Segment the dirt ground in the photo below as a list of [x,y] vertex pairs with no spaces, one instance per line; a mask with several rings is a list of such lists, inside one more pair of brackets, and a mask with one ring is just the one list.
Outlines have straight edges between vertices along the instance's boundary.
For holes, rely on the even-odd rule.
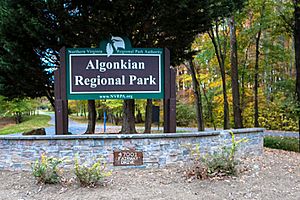
[[243,161],[242,168],[247,170],[241,173],[238,177],[228,178],[224,180],[188,180],[184,175],[184,171],[182,168],[144,169],[135,169],[114,171],[112,176],[106,180],[106,185],[95,188],[82,188],[74,183],[69,186],[53,185],[37,185],[34,179],[29,172],[16,172],[0,171],[0,200],[48,200],[52,199],[59,200],[65,199],[80,200],[93,200],[108,199],[123,200],[177,199],[192,200],[196,199],[215,200],[234,199],[238,200],[242,199],[285,200],[300,200],[300,155],[299,153],[276,150],[265,149],[264,156],[253,158],[249,158]]
[[6,126],[11,124],[15,124],[15,122],[13,118],[1,118],[0,116],[0,129]]

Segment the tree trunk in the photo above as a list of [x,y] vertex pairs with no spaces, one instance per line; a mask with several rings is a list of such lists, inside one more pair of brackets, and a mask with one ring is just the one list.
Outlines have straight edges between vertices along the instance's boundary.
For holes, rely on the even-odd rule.
[[254,125],[255,127],[259,127],[259,123],[258,120],[259,116],[258,109],[258,82],[259,58],[259,53],[260,55],[259,49],[259,45],[261,33],[261,29],[260,29],[257,35],[256,40],[256,46],[255,63],[255,67],[254,84],[254,117]]
[[[243,112],[245,108],[245,97],[246,99],[245,90],[245,78],[246,64],[247,60],[246,60],[244,64],[243,67],[243,69],[241,75],[241,109],[242,111],[240,112]],[[247,59],[247,51],[246,53],[246,59]]]
[[[294,27],[294,40],[295,56],[296,74],[296,90],[298,105],[299,108],[300,106],[300,0],[294,0],[294,18],[295,22]],[[300,117],[298,114],[299,132],[299,136],[300,134]],[[299,142],[300,144],[300,141]]]
[[137,113],[138,112],[136,116],[136,123],[142,123],[143,122],[142,115],[140,109],[137,109]]
[[224,106],[223,104],[224,113],[224,117],[223,115],[224,121],[224,127],[222,128],[227,129],[231,128],[230,127],[229,122],[229,107],[227,95],[227,90],[226,83],[225,72],[224,65],[221,69],[222,84],[223,92]]
[[149,133],[151,132],[152,116],[152,108],[153,104],[152,103],[152,99],[147,99],[146,111],[145,122],[145,128],[144,133]]
[[52,106],[55,111],[55,100],[51,92],[47,89],[45,93],[46,97]]
[[120,133],[127,134],[133,133],[137,133],[136,129],[135,128],[135,114],[134,116],[135,108],[135,103],[134,99],[127,99],[129,100],[124,100],[123,105],[123,119],[122,128],[120,132]]
[[210,121],[214,128],[214,130],[216,130],[216,126],[213,114],[212,104],[211,100],[210,102],[207,96],[204,88],[202,88],[203,93],[208,106],[208,111],[210,119]]
[[15,115],[15,120],[16,124],[20,124],[22,121],[22,113],[20,112],[16,112]]
[[83,107],[83,111],[84,117],[86,120],[86,106],[84,102]]
[[264,16],[265,9],[265,5],[266,1],[263,1],[263,2],[260,15],[260,26],[257,34],[256,41],[256,47],[255,62],[254,87],[254,125],[255,127],[259,127],[259,123],[258,120],[259,116],[258,107],[258,86],[259,88],[258,82],[259,58],[259,53],[260,55],[259,48],[259,44],[262,30],[261,26],[262,20]]
[[234,123],[234,127],[237,128],[241,128],[243,127],[242,122],[242,117],[240,103],[239,83],[238,82],[238,65],[237,50],[237,46],[236,33],[234,17],[233,15],[230,19],[229,23],[230,29],[230,45],[231,51],[230,55],[231,67],[231,77],[232,89],[233,105]]
[[230,128],[229,121],[229,109],[227,96],[226,81],[225,68],[226,48],[226,41],[224,41],[223,45],[223,49],[222,51],[222,47],[218,33],[219,31],[218,27],[218,23],[216,21],[216,31],[215,29],[216,37],[213,30],[213,28],[212,28],[208,31],[209,37],[210,37],[213,44],[220,69],[222,81],[223,97],[224,102],[223,106],[224,114],[223,119],[224,117],[224,129],[228,129]]
[[93,134],[95,133],[96,117],[95,100],[88,100],[88,126],[86,130],[85,134]]
[[79,114],[79,108],[78,101],[75,101],[76,105],[76,115],[78,118]]
[[198,131],[204,131],[203,113],[202,102],[201,93],[199,83],[196,76],[195,68],[191,59],[190,59],[188,64],[190,75],[191,73],[192,78],[193,90],[195,97],[196,112],[197,122]]

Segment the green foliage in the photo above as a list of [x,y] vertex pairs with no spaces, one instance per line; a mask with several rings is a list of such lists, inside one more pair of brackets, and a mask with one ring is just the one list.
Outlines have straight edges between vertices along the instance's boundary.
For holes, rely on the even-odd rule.
[[30,111],[31,107],[29,100],[25,99],[22,99],[16,98],[12,100],[7,102],[7,113],[14,116],[18,117],[18,115],[20,116],[25,112],[26,112]]
[[[49,157],[43,153],[39,159],[32,163],[32,175],[37,179],[38,183],[49,184],[53,184],[62,182],[65,180],[62,176],[62,169],[58,166],[63,163],[63,159],[53,158],[55,157]],[[106,171],[106,164],[99,159],[97,162],[93,163],[89,166],[87,166],[86,162],[81,165],[78,160],[78,156],[76,156],[74,162],[74,170],[76,177],[82,187],[94,187],[98,185],[106,177],[111,176],[111,171]]]
[[[263,111],[261,117],[259,117],[259,120],[260,126],[265,128],[269,130],[274,130],[293,131],[297,131],[298,129],[298,125],[296,117],[293,117],[291,118],[287,116],[290,113],[284,113],[281,111],[275,110],[275,108],[271,110],[272,109],[267,108],[267,109]],[[266,112],[269,110],[271,112]]]
[[5,113],[6,108],[6,104],[5,97],[0,95],[0,116],[3,116]]
[[235,154],[240,143],[247,142],[248,140],[244,138],[236,141],[234,135],[232,131],[230,131],[231,137],[232,138],[231,147],[223,147],[220,152],[214,154],[208,157],[203,157],[202,161],[207,168],[207,175],[210,177],[216,176],[221,176],[236,175],[237,172],[236,167],[238,163],[235,158]]
[[228,148],[222,148],[219,152],[209,156],[210,157],[204,157],[202,160],[203,164],[207,167],[207,173],[208,177],[221,176],[236,175],[236,165],[238,164],[235,160],[230,157],[230,153]]
[[38,19],[38,15],[41,14],[37,9],[42,3],[41,1],[21,1],[17,0],[11,1],[5,0],[1,0],[0,7],[0,50],[1,54],[0,59],[0,94],[12,99],[14,98],[46,96],[53,95],[52,82],[52,74],[44,69],[51,68],[48,64],[43,63],[37,52],[42,50],[46,50],[45,44],[48,41],[53,39],[53,32],[49,30],[50,26],[46,26],[44,22]]
[[200,161],[202,158],[200,150],[200,144],[195,144],[193,145],[189,144],[185,144],[181,146],[183,147],[187,149],[188,149],[190,157],[192,158],[195,163],[201,162]]
[[[245,127],[254,127],[254,86],[256,43],[257,34],[261,29],[262,35],[258,50],[259,54],[258,84],[259,122],[260,126],[269,129],[298,131],[298,119],[300,111],[295,99],[295,67],[294,46],[291,27],[293,27],[293,1],[254,0],[248,0],[244,8],[238,12],[232,13],[236,21],[238,52],[239,76],[241,106],[243,118],[243,123]],[[218,67],[218,63],[212,43],[207,34],[201,34],[196,38],[192,47],[197,53],[195,60],[199,65],[198,73],[200,73],[203,95],[203,102],[204,115],[206,126],[212,127],[211,116],[214,116],[214,121],[217,127],[222,127],[223,119],[223,103],[221,77]],[[228,43],[224,44],[227,49],[225,57],[225,65],[227,88],[230,88],[230,75],[231,75],[229,58],[230,53]],[[229,28],[227,24],[219,20],[219,33],[220,41],[229,40]],[[232,121],[233,118],[232,103],[232,91],[227,89],[229,107]],[[213,115],[208,111],[213,110]]]
[[[119,122],[121,118],[123,105],[123,101],[121,100],[117,100],[109,99],[107,100],[95,100],[95,105],[97,113],[97,120],[103,120],[104,113],[105,111],[108,117],[109,114],[109,118]],[[70,117],[74,120],[79,122],[81,123],[85,123],[88,121],[87,116],[88,105],[86,100],[75,100],[77,101],[70,100],[68,105],[69,107],[69,114],[73,114]],[[145,113],[144,108],[145,100],[136,100],[136,107],[137,109],[141,109],[143,115]]]
[[33,129],[50,126],[49,123],[51,117],[47,115],[35,115],[33,116],[24,116],[23,122],[19,124],[11,125],[5,127],[1,129],[0,130],[0,135],[10,134],[24,132],[29,131]]
[[220,151],[209,154],[203,157],[201,157],[200,152],[200,146],[199,144],[197,145],[193,148],[189,148],[191,156],[194,157],[195,165],[196,165],[194,169],[192,169],[196,174],[197,178],[201,178],[201,179],[209,177],[214,177],[218,176],[219,177],[235,175],[237,174],[237,170],[236,168],[238,164],[237,160],[235,158],[235,154],[240,144],[244,142],[247,142],[248,140],[244,138],[239,140],[235,140],[235,136],[234,136],[233,132],[230,132],[231,136],[231,147],[224,147],[220,149]]
[[5,116],[3,117],[11,116],[15,117],[15,119],[16,123],[20,123],[22,122],[24,113],[29,113],[36,110],[39,104],[36,99],[24,98],[16,98],[9,100],[6,98],[2,96],[0,96],[0,102],[1,106],[0,107],[1,111],[0,112],[0,116]]
[[298,119],[300,113],[298,103],[297,104],[295,93],[290,91],[294,91],[295,85],[295,81],[291,79],[287,79],[280,81],[276,82],[273,87],[274,91],[271,96],[272,100],[266,107],[267,109],[262,109],[262,115],[265,119],[262,123],[267,121],[266,128],[273,130],[296,131],[298,130]]
[[268,137],[264,137],[264,146],[270,148],[286,150],[291,151],[300,152],[300,143],[299,138],[294,138],[282,137],[278,137],[266,136]]
[[244,143],[248,142],[248,139],[243,138],[239,140],[236,140],[235,137],[234,133],[231,131],[230,130],[231,140],[232,145],[229,152],[229,157],[230,159],[234,159],[235,153],[236,152],[238,147],[239,147],[240,143]]
[[[1,0],[0,15],[0,49],[1,53],[0,62],[0,94],[13,98],[17,96],[47,96],[53,102],[53,69],[59,64],[57,61],[59,49],[63,46],[72,47],[85,47],[96,46],[102,39],[106,39],[111,35],[123,35],[129,37],[134,47],[168,47],[171,52],[172,63],[180,63],[185,55],[186,51],[194,40],[194,36],[208,29],[212,20],[222,16],[227,16],[234,10],[241,7],[244,0],[208,0],[194,1],[190,0],[184,1],[179,0],[167,1],[147,1],[145,6],[145,2],[121,0],[117,1],[87,1],[83,0],[66,2],[57,0],[46,1],[34,0]],[[84,24],[84,26],[77,25]]]
[[94,163],[88,166],[87,163],[83,163],[82,166],[79,162],[78,157],[75,157],[75,164],[74,166],[75,174],[81,186],[86,187],[94,187],[102,181],[103,181],[104,178],[110,176],[111,174],[110,170],[108,173],[106,170],[106,164],[101,161],[100,159]]
[[[125,0],[115,1],[72,1],[68,2],[55,0],[48,1],[32,0],[1,0],[0,7],[0,94],[12,99],[27,96],[46,96],[53,101],[53,70],[57,65],[58,51],[62,46],[71,47],[86,47],[97,46],[100,40],[106,39],[111,35],[123,35],[129,37],[134,47],[168,47],[171,52],[172,65],[182,63],[190,51],[198,51],[195,59],[199,65],[200,81],[207,98],[203,97],[204,118],[207,126],[223,127],[223,102],[220,71],[213,46],[207,34],[203,34],[196,38],[194,45],[190,48],[195,36],[208,30],[212,25],[212,21],[219,23],[219,35],[221,42],[229,39],[229,31],[226,20],[229,16],[234,15],[236,22],[238,50],[239,74],[239,80],[241,91],[241,108],[243,112],[244,126],[253,127],[253,91],[255,56],[255,39],[259,30],[263,30],[259,50],[260,54],[259,69],[259,99],[260,125],[269,129],[298,130],[297,121],[300,112],[293,99],[295,88],[294,78],[295,70],[293,40],[292,35],[294,6],[292,1],[254,0],[219,0],[183,1],[179,0],[167,1],[148,1],[146,8],[143,1],[129,1]],[[119,117],[123,103],[113,100],[97,106],[98,110],[107,108],[110,112]],[[225,55],[225,67],[227,87],[230,88],[229,46],[228,42],[223,44],[227,49]],[[86,102],[81,102],[77,104],[70,103],[70,112],[86,113]],[[194,110],[189,117],[185,111],[186,118],[179,117],[179,124],[188,125],[188,120],[194,121]],[[230,110],[232,106],[231,91],[227,89]],[[18,115],[21,107],[16,106],[12,109]],[[4,114],[4,108],[9,106],[0,106],[0,114]]]
[[62,163],[62,160],[60,159],[55,158],[51,157],[48,157],[44,154],[42,154],[40,159],[38,160],[36,160],[36,162],[32,164],[32,172],[33,176],[37,179],[38,183],[50,184],[54,184],[60,182],[60,173],[61,171],[58,166]]
[[176,106],[176,121],[178,126],[188,126],[194,123],[195,123],[196,118],[195,107],[188,104],[186,104],[179,102]]

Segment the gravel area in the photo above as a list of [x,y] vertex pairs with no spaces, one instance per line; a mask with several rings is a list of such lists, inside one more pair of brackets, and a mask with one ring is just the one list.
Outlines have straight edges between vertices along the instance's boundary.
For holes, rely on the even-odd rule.
[[160,169],[145,169],[115,170],[112,176],[107,179],[105,185],[94,188],[81,188],[75,183],[68,186],[56,185],[37,185],[34,179],[29,172],[18,172],[0,171],[0,200],[10,200],[14,199],[19,200],[38,200],[43,199],[48,200],[53,199],[92,200],[103,199],[128,200],[132,199],[136,200],[165,199],[183,199],[187,200],[202,199],[208,200],[227,199],[239,199],[290,200],[300,200],[300,155],[299,153],[276,150],[265,149],[264,155],[260,157],[255,157],[244,159],[239,167],[244,170],[236,177],[228,178],[221,180],[216,179],[210,180],[187,179],[184,174],[185,169],[178,167],[172,167]]

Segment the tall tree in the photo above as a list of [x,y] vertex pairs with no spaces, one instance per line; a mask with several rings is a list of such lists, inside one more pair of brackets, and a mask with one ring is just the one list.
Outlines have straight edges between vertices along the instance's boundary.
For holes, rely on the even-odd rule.
[[223,126],[224,129],[230,129],[229,108],[227,93],[226,79],[225,64],[226,55],[227,47],[227,37],[228,33],[225,27],[222,27],[222,30],[223,36],[221,40],[219,33],[220,29],[219,30],[220,22],[215,20],[215,24],[213,28],[212,26],[208,32],[210,38],[213,44],[215,51],[221,74],[222,81],[223,101],[224,101],[223,106],[223,110],[224,114],[223,117],[224,121]]
[[[1,46],[3,51],[7,54],[6,58],[15,53],[24,54],[12,61],[8,59],[1,63],[1,68],[4,70],[8,65],[10,70],[6,73],[5,82],[0,78],[4,86],[2,88],[9,87],[9,82],[14,82],[18,85],[27,85],[22,82],[29,80],[40,87],[50,86],[46,90],[53,91],[52,72],[44,69],[52,65],[47,65],[41,68],[45,62],[40,55],[49,55],[50,59],[53,55],[57,55],[58,50],[63,46],[70,47],[83,47],[95,45],[100,41],[107,38],[111,35],[127,36],[132,42],[133,47],[144,47],[148,45],[154,47],[165,47],[170,48],[172,64],[178,63],[185,59],[183,57],[185,51],[188,50],[196,34],[207,30],[211,21],[221,15],[225,15],[233,8],[233,4],[237,3],[240,4],[244,0],[225,0],[209,1],[205,0],[197,1],[187,0],[189,1],[174,0],[170,1],[150,0],[143,1],[135,0],[127,1],[129,0],[110,1],[104,0],[97,1],[93,0],[89,1],[81,0],[75,1],[53,0],[46,1],[34,0],[0,0],[5,3],[5,7],[11,10],[9,16],[5,16],[7,12],[2,12],[1,29]],[[26,72],[30,71],[32,64],[31,59],[36,63],[33,68],[35,76],[14,77],[10,75],[15,71],[6,63],[8,63],[12,66],[19,64],[20,68]],[[28,95],[30,91],[38,92],[42,89],[29,90],[25,93],[27,87],[20,87],[20,92],[24,95]],[[129,100],[125,100],[123,109],[130,108],[135,105]],[[128,126],[134,126],[134,121],[124,120],[129,122]],[[8,44],[15,44],[14,48],[9,48]],[[43,95],[54,96],[44,91]],[[51,66],[56,67],[57,63]],[[129,114],[132,112],[124,112]],[[25,48],[18,48],[20,46]],[[24,43],[29,40],[30,42]]]
[[192,78],[193,92],[195,96],[195,101],[194,99],[196,109],[197,125],[198,131],[204,131],[204,126],[203,113],[202,100],[200,86],[199,82],[197,78],[194,64],[192,56],[190,56],[192,57],[188,60],[187,65],[188,70]]
[[[254,89],[256,46],[256,37],[261,27],[261,33],[259,45],[258,78],[258,88],[257,92],[259,113],[259,125],[269,129],[298,130],[298,119],[296,113],[297,109],[293,91],[295,91],[296,82],[295,57],[293,38],[294,23],[294,5],[292,1],[253,0],[249,0],[244,10],[235,14],[236,28],[236,33],[238,44],[238,60],[242,68],[240,80],[242,85],[243,124],[248,127],[254,126]],[[222,111],[223,104],[221,91],[222,83],[216,56],[211,57],[212,42],[207,39],[208,34],[201,34],[198,43],[197,50],[199,50],[197,58],[201,59],[201,65],[204,71],[201,81],[206,85],[205,90],[202,94],[208,95],[208,101],[212,103],[216,125],[221,127],[223,114]],[[207,103],[204,102],[204,116],[207,120],[209,116]],[[265,1],[265,9],[263,13],[263,19],[261,19],[262,6]],[[226,59],[226,71],[229,71],[229,63]],[[228,98],[229,104],[232,104],[232,99]],[[228,90],[228,97],[230,96],[231,90]],[[224,28],[229,29],[229,24]],[[229,58],[229,50],[227,55]]]
[[259,67],[259,53],[260,55],[259,49],[259,45],[261,34],[261,28],[257,34],[256,39],[256,43],[255,60],[254,85],[254,125],[255,127],[259,127],[259,123],[258,121],[259,115],[258,98],[258,89],[259,85],[258,81],[258,77],[259,71],[258,73]]
[[144,133],[149,133],[151,132],[152,116],[152,108],[153,106],[152,99],[147,99],[146,108],[145,113],[146,111],[145,118],[145,128]]
[[0,65],[0,94],[5,96],[11,99],[19,97],[34,97],[46,96],[54,106],[53,91],[52,74],[50,70],[52,62],[56,62],[49,55],[53,53],[53,52],[45,47],[45,43],[53,38],[53,35],[46,25],[38,20],[38,11],[33,8],[30,12],[31,7],[37,7],[40,3],[36,1],[30,2],[1,0],[0,3]]
[[265,1],[263,1],[261,10],[260,17],[259,28],[256,36],[255,45],[255,62],[254,87],[254,125],[255,127],[259,127],[259,123],[258,120],[259,116],[258,97],[258,89],[259,85],[258,81],[259,69],[259,60],[260,50],[259,52],[260,46],[260,42],[262,30],[262,22],[264,14],[265,6]]
[[238,61],[237,46],[236,31],[235,24],[234,15],[232,15],[229,20],[230,34],[230,48],[231,52],[230,53],[231,73],[231,85],[232,89],[233,105],[234,123],[234,127],[237,128],[242,128],[243,126],[242,121],[242,116],[240,104],[240,98],[238,78]]
[[216,130],[216,126],[214,117],[213,112],[212,103],[213,102],[209,101],[208,96],[206,92],[205,84],[202,85],[204,85],[202,89],[203,93],[204,96],[207,104],[208,116],[209,116],[211,125],[213,126],[214,130]]
[[95,104],[95,100],[88,100],[88,124],[87,128],[85,132],[85,134],[94,134],[95,132],[95,128],[97,115],[96,110]]
[[[296,71],[296,89],[298,104],[298,111],[299,113],[300,107],[300,0],[294,0],[294,29],[293,33],[294,39],[295,59]],[[298,112],[298,119],[299,131],[299,135],[300,133],[300,115]]]
[[123,107],[123,119],[122,128],[120,132],[121,133],[128,134],[132,133],[136,133],[137,132],[134,125],[133,126],[135,119],[135,110],[134,99],[130,99],[128,100],[124,100]]

